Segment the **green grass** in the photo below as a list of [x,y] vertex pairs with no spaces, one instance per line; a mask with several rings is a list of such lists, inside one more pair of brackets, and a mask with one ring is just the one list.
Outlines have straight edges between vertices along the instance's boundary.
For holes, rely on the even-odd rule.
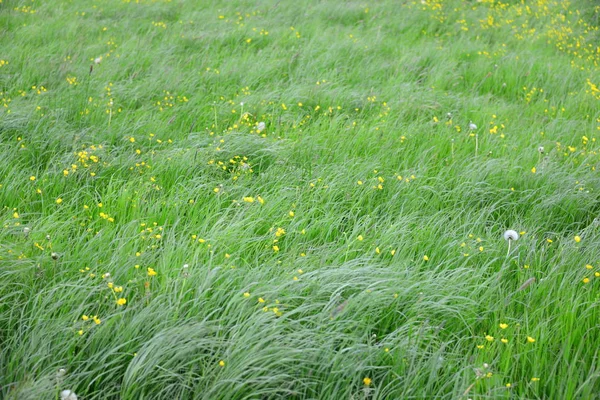
[[[497,399],[553,399],[594,398],[600,389],[598,306],[600,289],[600,181],[599,174],[600,86],[599,9],[592,1],[540,0],[534,2],[396,1],[116,1],[0,1],[0,397],[10,399],[59,399],[61,390],[73,390],[80,399]],[[522,234],[509,248],[502,234],[509,228]]]

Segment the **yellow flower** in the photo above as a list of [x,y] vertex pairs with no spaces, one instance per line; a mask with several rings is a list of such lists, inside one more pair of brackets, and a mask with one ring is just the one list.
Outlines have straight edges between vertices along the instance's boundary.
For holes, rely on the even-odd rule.
[[36,177],[34,176],[30,176],[30,178],[28,178],[32,181],[35,181],[36,179]]
[[429,257],[426,255],[424,255],[423,258],[424,261],[429,261]]
[[224,367],[225,366],[225,362],[222,360],[219,361],[219,366],[222,367]]
[[248,197],[243,197],[243,200],[244,202],[253,203],[255,199],[253,199],[255,198],[250,196]]
[[511,388],[512,384],[511,386],[511,383],[506,383],[506,387],[509,388]]
[[357,238],[358,241],[360,241],[364,240],[364,237],[361,235],[360,234]]
[[499,326],[501,329],[505,329],[508,328],[508,324],[502,323],[500,323]]
[[586,277],[582,280],[584,284],[585,284],[589,283],[590,279],[587,277]]
[[273,245],[272,247],[274,251],[274,252],[278,252],[280,250],[278,246],[277,245]]
[[484,345],[477,345],[478,350],[479,349],[483,349],[484,347]]
[[92,318],[95,324],[98,325],[102,322],[101,321],[98,317],[99,316],[93,316],[93,318]]
[[60,204],[64,201],[60,198],[56,199],[56,204]]
[[380,254],[381,251],[380,251],[379,247],[376,247],[375,252],[378,254]]
[[287,232],[282,228],[280,227],[276,230],[275,235],[276,237],[280,237],[282,236]]
[[537,341],[533,338],[529,336],[527,338],[527,342],[531,343],[535,343],[533,342]]
[[394,256],[396,252],[395,248],[394,250],[391,250],[390,253],[393,257]]
[[358,180],[357,183],[357,185],[361,185],[364,183],[360,180]]
[[84,331],[82,329],[78,331],[78,333],[80,336],[83,335]]
[[489,335],[487,335],[486,334],[485,339],[490,342],[494,341],[494,337]]
[[294,211],[289,211],[289,213],[288,213],[290,217],[294,217],[295,215]]
[[581,237],[579,236],[575,236],[574,239],[576,243],[579,243],[581,241]]
[[586,264],[586,269],[593,269],[593,266],[589,264]]
[[18,211],[17,213],[16,210],[13,214],[13,217],[16,219],[20,218],[19,217]]
[[534,166],[531,170],[531,172],[535,174],[536,173],[536,169]]
[[540,380],[540,378],[536,377],[532,377],[531,380],[532,382],[536,382]]
[[126,304],[126,299],[124,298],[119,298],[116,302],[117,305],[122,306]]
[[87,315],[82,315],[82,320],[86,321],[90,319],[89,318]]
[[250,293],[248,292],[246,292],[242,295],[247,298],[250,297]]
[[152,268],[148,267],[147,270],[148,277],[149,276],[153,276],[157,275],[156,271]]
[[507,344],[508,343],[508,339],[504,338],[502,338],[501,341],[502,343]]
[[259,303],[263,303],[266,301],[261,297],[259,297],[258,300]]
[[265,201],[261,196],[257,196],[257,199],[262,206],[265,202]]
[[363,380],[364,385],[369,386],[371,385],[372,381],[370,378],[366,377]]

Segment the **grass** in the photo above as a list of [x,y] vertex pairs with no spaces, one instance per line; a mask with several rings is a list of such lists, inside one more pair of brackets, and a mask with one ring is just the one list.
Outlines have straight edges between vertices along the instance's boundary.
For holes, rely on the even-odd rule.
[[[517,2],[440,0],[356,2],[316,1],[52,1],[0,0],[0,397],[10,399],[59,399],[63,390],[73,390],[80,399],[378,399],[593,398],[600,390],[598,311],[600,264],[600,180],[598,176],[600,115],[598,7],[590,1],[540,0],[524,4]],[[520,239],[509,244],[502,237],[507,228],[520,232]]]

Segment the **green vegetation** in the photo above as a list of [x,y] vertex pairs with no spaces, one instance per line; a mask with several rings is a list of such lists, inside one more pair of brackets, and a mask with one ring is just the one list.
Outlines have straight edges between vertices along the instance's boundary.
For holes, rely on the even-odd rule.
[[[529,2],[486,0],[354,1],[0,0],[0,397],[10,399],[60,399],[71,389],[81,399],[375,399],[592,398],[599,393],[600,195],[599,163],[600,103],[600,8],[593,1],[541,0]],[[503,239],[508,228],[520,232],[518,241]]]

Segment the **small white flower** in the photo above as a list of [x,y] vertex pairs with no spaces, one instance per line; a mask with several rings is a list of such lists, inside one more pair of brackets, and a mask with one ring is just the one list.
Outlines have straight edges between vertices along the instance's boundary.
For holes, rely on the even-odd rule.
[[452,119],[452,113],[450,112],[449,111],[446,115],[446,116],[448,119]]
[[472,122],[470,122],[469,125],[469,129],[471,130],[475,130],[477,129],[477,125]]
[[259,133],[263,131],[266,127],[266,126],[265,122],[259,122],[256,129],[257,129],[257,133],[258,131]]
[[59,378],[63,377],[66,373],[66,369],[62,368],[61,368],[59,369],[58,370],[56,375],[58,379]]
[[60,394],[61,400],[77,400],[77,395],[71,390],[62,390]]
[[96,58],[95,57],[94,62],[96,64],[100,64],[102,60],[102,56],[100,56]]
[[111,277],[111,274],[107,272],[108,273],[103,274],[102,278],[103,277],[105,279],[107,279]]
[[510,240],[514,240],[515,241],[519,239],[519,233],[514,230],[506,230],[504,233],[504,239],[510,241]]
[[50,235],[46,235],[46,240],[50,241],[51,239]]
[[28,227],[24,227],[23,229],[23,233],[25,234],[26,237],[30,232],[32,230]]
[[544,153],[544,148],[543,146],[539,146],[538,148],[538,152],[540,153]]

